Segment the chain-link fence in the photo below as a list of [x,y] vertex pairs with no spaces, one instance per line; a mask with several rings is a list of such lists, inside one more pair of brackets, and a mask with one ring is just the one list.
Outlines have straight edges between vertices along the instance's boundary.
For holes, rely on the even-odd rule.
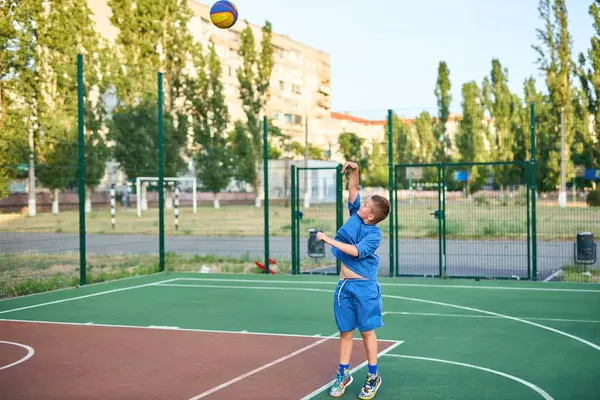
[[[499,126],[487,117],[450,115],[442,122],[432,110],[379,110],[332,113],[325,117],[294,117],[271,112],[251,128],[231,119],[220,120],[197,104],[204,82],[195,74],[160,73],[123,59],[90,54],[54,58],[47,54],[45,72],[54,86],[37,86],[27,70],[13,70],[2,79],[1,144],[2,148],[1,249],[2,296],[13,295],[161,271],[247,273],[278,273],[337,273],[339,266],[327,246],[324,250],[311,240],[319,229],[332,236],[347,219],[348,179],[336,172],[346,159],[359,163],[361,200],[377,193],[391,200],[392,214],[378,225],[384,238],[377,252],[380,258],[379,276],[399,275],[585,281],[599,279],[595,251],[580,251],[591,240],[582,233],[600,231],[600,216],[593,204],[595,177],[591,175],[594,158],[571,141],[565,175],[566,198],[560,191],[560,168],[556,169],[556,146],[549,148],[551,122],[542,104],[532,120],[530,105],[522,106],[510,126]],[[565,130],[581,136],[587,128],[580,122]],[[532,159],[532,128],[539,146]]]

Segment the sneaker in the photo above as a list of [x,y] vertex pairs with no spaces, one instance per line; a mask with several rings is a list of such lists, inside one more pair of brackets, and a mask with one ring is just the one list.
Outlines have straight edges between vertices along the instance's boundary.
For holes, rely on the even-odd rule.
[[367,379],[365,383],[362,387],[360,392],[358,396],[359,399],[373,399],[375,396],[382,382],[381,376],[378,374],[368,374]]
[[329,393],[333,397],[339,397],[343,395],[347,386],[348,386],[353,382],[353,378],[348,371],[343,375],[338,371],[335,377],[335,381],[332,386]]

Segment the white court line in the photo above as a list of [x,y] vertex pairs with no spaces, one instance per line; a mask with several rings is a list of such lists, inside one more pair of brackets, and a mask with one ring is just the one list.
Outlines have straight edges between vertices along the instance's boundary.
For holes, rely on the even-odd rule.
[[[580,342],[600,351],[600,346],[574,335],[562,331],[557,329],[523,319],[489,311],[447,303],[402,296],[388,295],[382,295],[383,298],[388,298],[426,303],[461,309],[495,316],[519,322],[533,326],[568,337],[572,339]],[[171,284],[167,284],[155,285],[158,287],[162,286],[165,287],[177,286],[200,287],[217,289],[221,288],[243,290],[253,289],[266,290],[306,291],[332,293],[332,290],[324,289],[307,288],[285,287],[263,286],[235,286],[213,285],[189,285]]]
[[[332,379],[331,381],[309,394],[303,397],[301,400],[308,400],[324,391],[330,387],[334,382]],[[389,347],[378,353],[378,357],[385,355],[392,350],[404,342],[402,341],[398,341]],[[358,365],[354,368],[350,370],[350,373],[353,373],[366,366],[368,361],[364,361],[364,362]]]
[[172,279],[145,284],[132,286],[100,292],[90,294],[81,296],[67,298],[50,302],[40,303],[28,306],[12,309],[1,311],[0,310],[0,314],[4,314],[12,312],[24,310],[34,308],[66,302],[97,296],[129,290],[144,287],[152,286],[156,285],[160,283],[164,283],[171,282],[177,280],[176,279]]
[[[182,328],[153,325],[149,326],[120,325],[116,324],[104,324],[88,323],[66,322],[46,321],[32,320],[5,319],[0,319],[0,322],[12,322],[38,324],[63,325],[96,327],[119,328],[147,329],[154,330],[166,330],[175,331],[194,332],[207,333],[232,334],[285,337],[309,338],[314,339],[318,335],[300,334],[272,333],[263,332],[241,331],[214,330],[204,329]],[[397,342],[393,340],[378,340],[381,342]],[[360,338],[353,338],[353,340],[363,340]],[[318,336],[322,336],[319,333]]]
[[195,396],[188,400],[198,400],[229,386],[246,378],[250,376],[273,366],[284,361],[304,352],[318,345],[335,337],[340,333],[337,332],[325,338],[324,338],[304,347],[289,354],[262,366],[252,370],[211,389]]
[[470,364],[463,363],[440,359],[412,356],[393,354],[384,354],[388,357],[393,357],[422,360],[449,364],[467,367],[477,369],[504,377],[513,380],[522,384],[532,389],[542,396],[545,400],[553,400],[553,398],[546,392],[544,390],[533,384],[520,378],[495,370],[491,369]]
[[[379,286],[402,287],[413,287],[436,288],[463,289],[496,290],[538,291],[543,291],[595,293],[600,295],[600,290],[586,289],[549,288],[520,287],[486,286],[456,285],[422,284],[407,284],[395,283],[379,282]],[[245,279],[238,279],[226,278],[222,279],[214,278],[193,278],[181,277],[176,279],[182,281],[196,281],[219,282],[234,282],[257,283],[262,283],[266,284],[273,283],[304,284],[336,285],[338,281],[319,281],[299,280],[295,281],[289,280],[275,280]],[[543,285],[544,283],[539,282],[539,285]]]
[[[497,316],[481,315],[455,314],[430,313],[408,312],[401,312],[387,311],[382,313],[385,315],[406,315],[429,316],[452,317],[477,318],[504,319],[504,317]],[[549,318],[522,317],[521,317],[517,318],[528,320],[550,321],[563,322],[590,323],[600,323],[600,320],[585,320],[571,319]]]
[[27,360],[32,357],[35,353],[35,350],[31,347],[30,346],[19,343],[6,341],[1,341],[0,339],[0,343],[2,343],[16,346],[21,347],[27,350],[28,353],[22,358],[10,364],[3,366],[0,367],[0,370],[7,369],[14,366],[19,364]]

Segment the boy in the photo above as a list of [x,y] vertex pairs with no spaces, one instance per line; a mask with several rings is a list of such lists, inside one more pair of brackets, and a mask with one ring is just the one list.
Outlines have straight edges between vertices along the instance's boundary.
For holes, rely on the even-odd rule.
[[331,250],[334,256],[341,260],[340,278],[334,296],[334,313],[337,326],[340,332],[340,361],[336,379],[329,393],[334,397],[342,396],[346,388],[354,380],[350,373],[350,360],[353,343],[353,332],[358,327],[362,337],[368,361],[368,377],[359,394],[359,399],[373,399],[382,383],[377,367],[377,341],[374,329],[383,326],[381,292],[377,279],[379,264],[379,258],[375,253],[381,242],[381,230],[376,226],[390,214],[390,202],[385,198],[376,194],[369,198],[362,207],[360,202],[358,164],[347,161],[341,171],[351,170],[348,186],[349,196],[348,203],[350,218],[339,230],[333,240],[320,231],[316,238],[332,246]]

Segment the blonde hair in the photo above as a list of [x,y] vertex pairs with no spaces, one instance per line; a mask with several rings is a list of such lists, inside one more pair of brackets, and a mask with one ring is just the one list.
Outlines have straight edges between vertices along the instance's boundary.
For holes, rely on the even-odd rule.
[[384,220],[388,217],[391,208],[390,203],[386,198],[380,195],[374,195],[369,198],[373,205],[372,209],[375,217],[374,223],[378,223]]

